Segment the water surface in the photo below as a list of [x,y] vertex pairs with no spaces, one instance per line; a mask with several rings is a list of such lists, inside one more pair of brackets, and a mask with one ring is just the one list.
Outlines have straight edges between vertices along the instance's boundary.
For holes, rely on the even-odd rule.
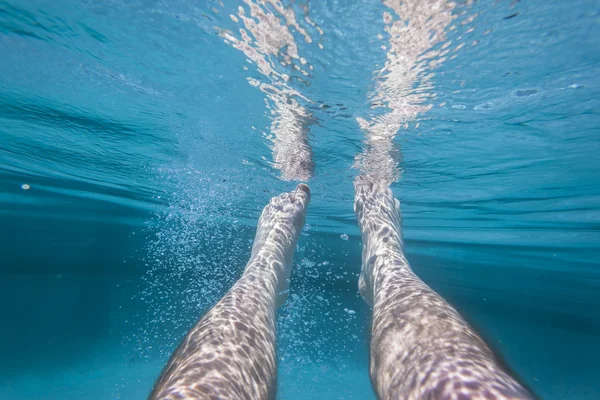
[[600,16],[597,2],[491,1],[282,2],[276,1],[88,1],[0,0],[0,314],[5,323],[0,335],[0,386],[5,398],[144,398],[172,349],[199,315],[217,300],[241,272],[249,253],[257,218],[270,197],[293,187],[297,180],[309,181],[313,195],[306,227],[297,250],[289,299],[279,314],[279,398],[373,398],[367,375],[369,310],[357,294],[357,275],[360,269],[360,238],[352,209],[354,176],[362,173],[388,180],[402,204],[407,257],[419,275],[455,305],[504,357],[508,365],[543,399],[600,399],[596,361],[600,358],[600,211],[599,114]]

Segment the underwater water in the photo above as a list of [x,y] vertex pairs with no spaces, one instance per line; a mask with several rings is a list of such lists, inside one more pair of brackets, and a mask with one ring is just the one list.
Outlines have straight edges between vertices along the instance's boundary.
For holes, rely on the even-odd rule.
[[459,310],[503,357],[509,367],[542,399],[600,399],[600,51],[600,6],[597,1],[487,0],[478,1],[414,0],[283,1],[275,0],[200,1],[124,0],[0,0],[0,319],[0,391],[2,399],[145,399],[172,350],[198,317],[219,299],[241,273],[248,258],[258,216],[270,198],[306,180],[312,189],[312,201],[294,261],[289,298],[278,313],[279,399],[374,399],[368,376],[369,309],[357,292],[361,245],[353,209],[353,178],[361,173],[387,179],[401,204],[407,256],[417,274]]

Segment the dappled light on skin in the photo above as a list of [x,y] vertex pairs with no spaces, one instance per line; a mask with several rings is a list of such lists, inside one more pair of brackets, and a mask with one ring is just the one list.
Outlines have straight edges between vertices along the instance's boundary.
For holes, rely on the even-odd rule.
[[280,306],[287,292],[295,247],[305,221],[307,208],[310,201],[310,189],[302,183],[294,191],[272,198],[264,209],[259,220],[251,255],[242,276],[216,305],[204,315],[188,333],[172,356],[156,384],[150,398],[155,400],[215,398],[240,399],[270,399],[275,397],[277,369],[276,365],[275,320],[276,309]]
[[443,63],[449,51],[449,43],[441,45],[441,50],[434,50],[435,46],[444,42],[446,31],[456,17],[453,11],[455,5],[445,0],[387,0],[383,3],[392,10],[383,12],[386,33],[390,36],[385,66],[376,72],[375,91],[372,95],[372,108],[385,108],[382,114],[357,120],[366,137],[364,150],[355,160],[361,174],[355,179],[355,210],[362,238],[362,267],[358,285],[361,295],[373,309],[370,351],[370,376],[379,399],[504,400],[532,399],[531,395],[514,379],[504,371],[490,349],[454,308],[415,275],[404,253],[400,204],[388,186],[400,178],[399,160],[400,150],[394,142],[399,131],[431,108],[433,66]]

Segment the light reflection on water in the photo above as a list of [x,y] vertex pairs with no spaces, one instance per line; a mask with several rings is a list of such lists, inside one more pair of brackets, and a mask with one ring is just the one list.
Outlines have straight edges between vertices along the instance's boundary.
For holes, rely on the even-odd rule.
[[142,398],[179,336],[236,279],[247,257],[255,222],[268,198],[294,185],[287,180],[309,180],[313,194],[307,230],[298,249],[290,297],[280,314],[280,394],[284,399],[311,395],[332,398],[367,398],[371,394],[367,376],[368,310],[355,291],[361,249],[352,206],[352,178],[363,172],[387,180],[402,203],[407,254],[418,274],[453,303],[502,351],[508,362],[544,399],[600,397],[594,370],[598,356],[600,274],[598,267],[600,177],[598,126],[599,27],[597,5],[587,0],[565,3],[493,1],[462,2],[286,2],[250,0],[243,2],[61,2],[0,2],[0,210],[2,254],[2,316],[13,325],[2,332],[3,354],[8,354],[0,387],[9,398],[38,397]]

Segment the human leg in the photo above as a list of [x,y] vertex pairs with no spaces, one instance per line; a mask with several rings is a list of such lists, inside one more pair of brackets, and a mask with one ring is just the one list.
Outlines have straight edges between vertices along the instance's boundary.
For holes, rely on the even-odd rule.
[[480,399],[532,399],[531,395],[503,369],[490,349],[454,308],[431,289],[414,274],[404,255],[399,204],[385,184],[371,181],[359,176],[355,182],[355,211],[361,232],[363,245],[362,268],[359,284],[361,295],[373,307],[372,336],[370,350],[370,376],[378,396],[382,399],[455,399],[459,400]]
[[155,385],[150,399],[274,399],[276,388],[275,311],[286,295],[281,294],[287,288],[295,246],[300,232],[303,226],[310,197],[308,186],[300,184],[295,191],[274,197],[264,209],[259,220],[251,257],[242,276],[222,299],[190,330],[169,361]]

